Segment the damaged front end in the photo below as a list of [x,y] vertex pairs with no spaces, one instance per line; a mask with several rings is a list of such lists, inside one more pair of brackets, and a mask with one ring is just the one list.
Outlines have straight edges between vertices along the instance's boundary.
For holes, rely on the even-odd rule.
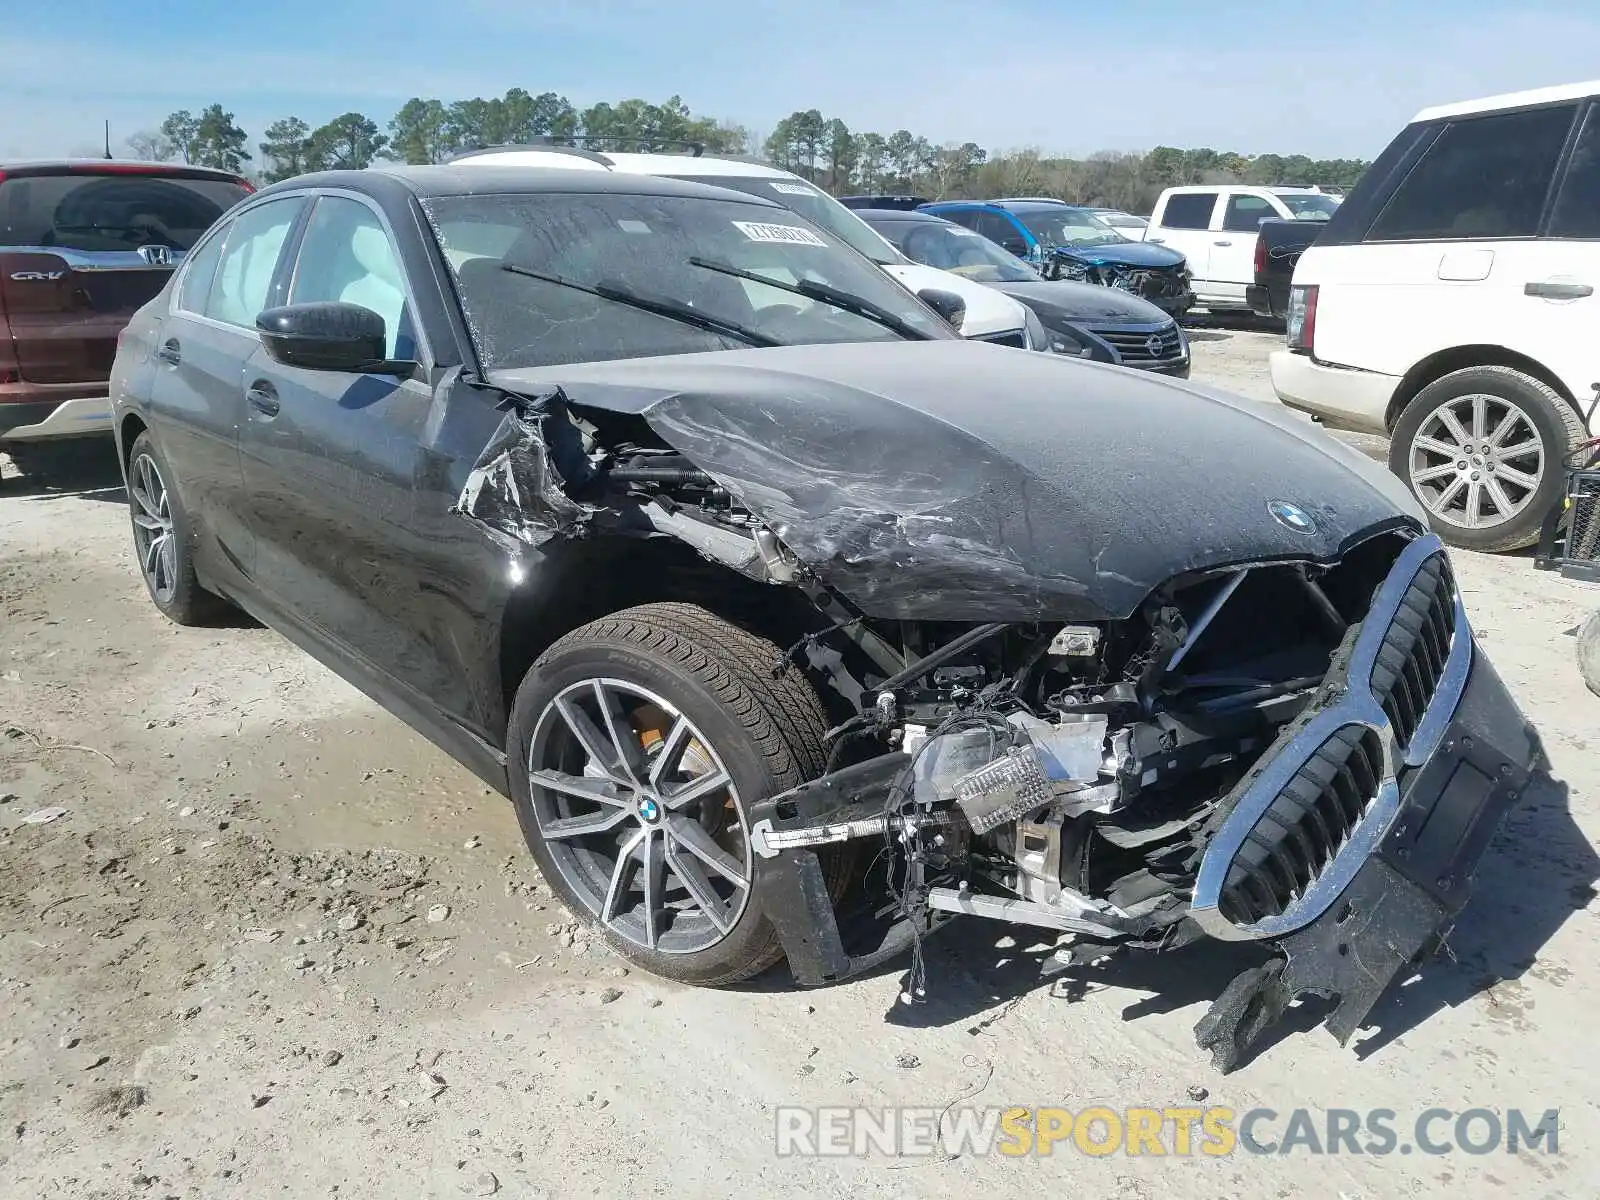
[[[539,388],[540,374],[504,375],[507,420],[462,491],[460,512],[524,546],[595,531],[674,540],[749,581],[799,590],[813,616],[775,671],[804,670],[838,712],[823,776],[748,806],[755,899],[777,931],[797,982],[813,986],[845,979],[913,950],[909,994],[922,995],[920,941],[958,915],[992,918],[1072,937],[1057,960],[1114,946],[1162,952],[1207,938],[1260,944],[1271,961],[1236,978],[1195,1030],[1221,1070],[1232,1070],[1296,996],[1338,997],[1327,1024],[1343,1044],[1393,983],[1443,945],[1494,830],[1545,764],[1537,737],[1474,642],[1444,548],[1388,496],[1392,478],[1233,401],[1096,374],[1069,443],[1040,446],[1035,434],[1061,411],[1027,397],[1064,378],[1054,365],[1012,364],[1008,405],[975,403],[954,367],[993,362],[965,346],[919,350],[925,380],[854,347],[826,348],[827,375],[806,352],[773,350],[568,370],[561,386]],[[1140,476],[1105,466],[1144,452],[1127,422],[1169,430],[1203,461],[1231,446],[1260,464],[1253,477],[1192,498],[1192,516],[1154,505]],[[1323,499],[1315,514],[1273,498],[1303,487]],[[1136,416],[1115,391],[1138,387]]]
[[[1494,830],[1544,763],[1536,735],[1474,644],[1441,542],[1432,536],[1377,538],[1328,570],[1278,564],[1240,570],[1173,590],[1125,628],[1058,627],[1010,673],[971,674],[954,690],[951,659],[874,692],[872,721],[891,751],[759,803],[754,813],[761,892],[800,982],[819,985],[857,973],[912,944],[957,913],[1072,933],[1080,943],[1168,950],[1203,937],[1263,943],[1275,957],[1233,981],[1195,1031],[1222,1072],[1239,1065],[1259,1035],[1301,994],[1339,998],[1326,1023],[1343,1045],[1395,980],[1429,958],[1448,933]],[[865,938],[843,927],[822,885],[818,848],[861,837],[884,838],[900,861],[893,916]]]

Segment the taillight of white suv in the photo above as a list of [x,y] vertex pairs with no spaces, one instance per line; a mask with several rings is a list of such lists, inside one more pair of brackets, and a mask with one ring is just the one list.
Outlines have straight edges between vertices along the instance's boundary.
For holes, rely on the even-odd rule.
[[1318,285],[1291,285],[1286,320],[1288,349],[1299,353],[1314,354],[1314,346],[1318,293]]

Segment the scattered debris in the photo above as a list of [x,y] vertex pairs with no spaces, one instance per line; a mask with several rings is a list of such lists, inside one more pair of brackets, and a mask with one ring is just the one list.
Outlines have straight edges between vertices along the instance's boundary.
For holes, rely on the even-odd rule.
[[646,999],[645,1004],[647,1008],[656,1008],[662,1006],[662,1001],[658,998],[653,996]]
[[260,943],[270,943],[276,941],[281,935],[282,931],[274,929],[249,929],[244,931],[242,935],[245,940]]
[[476,835],[474,835],[463,844],[463,848],[469,850],[478,848],[482,845],[481,838]]
[[448,919],[451,914],[450,906],[441,903],[432,905],[427,911],[426,916],[427,921],[431,923],[439,923]]
[[328,1068],[338,1066],[342,1060],[342,1053],[336,1049],[331,1049],[324,1052],[321,1058],[321,1065]]
[[610,1004],[621,998],[623,994],[620,988],[608,986],[599,993],[598,1002],[602,1005]]
[[269,1094],[261,1094],[251,1096],[251,1102],[252,1108],[258,1109],[264,1107],[273,1097]]
[[485,1171],[478,1174],[472,1182],[471,1190],[473,1195],[480,1196],[487,1196],[495,1194],[499,1189],[499,1181],[493,1173]]
[[110,1056],[106,1055],[101,1055],[83,1069],[85,1071],[91,1071],[96,1070],[106,1065],[111,1061]]
[[74,1035],[62,1035],[57,1042],[60,1049],[72,1049],[78,1046],[80,1042],[80,1038]]
[[903,1069],[915,1069],[921,1066],[920,1058],[916,1055],[905,1051],[896,1056],[896,1066]]
[[93,1092],[88,1102],[88,1111],[95,1115],[113,1115],[119,1118],[126,1117],[148,1101],[148,1092],[143,1086],[129,1084],[106,1087]]
[[22,819],[23,824],[38,825],[53,823],[68,814],[68,810],[63,807],[46,807],[30,813]]
[[337,923],[337,928],[342,932],[353,932],[359,929],[364,923],[363,919],[358,913],[350,912],[340,917]]
[[178,1015],[181,1020],[191,1020],[197,1017],[201,1014],[202,1009],[200,1005],[191,1005],[179,1011]]
[[1193,1085],[1187,1088],[1187,1096],[1192,1102],[1199,1103],[1205,1101],[1209,1095],[1208,1089],[1199,1085]]

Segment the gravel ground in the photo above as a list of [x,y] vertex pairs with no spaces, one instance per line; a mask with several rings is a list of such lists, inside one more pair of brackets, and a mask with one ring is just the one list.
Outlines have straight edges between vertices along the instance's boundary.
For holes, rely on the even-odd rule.
[[[1459,573],[1486,648],[1548,740],[1559,785],[1524,804],[1505,827],[1444,960],[1379,1009],[1379,1029],[1342,1050],[1302,1007],[1261,1055],[1233,1076],[1218,1077],[1192,1043],[1191,1028],[1240,962],[1214,947],[1077,969],[1047,985],[1036,977],[1037,946],[973,922],[929,944],[930,1003],[897,1009],[898,970],[812,993],[791,989],[779,973],[737,991],[697,992],[630,971],[571,925],[530,864],[508,805],[406,727],[272,633],[245,621],[208,631],[173,628],[148,603],[132,563],[123,494],[103,468],[88,468],[67,487],[0,481],[0,1193],[7,1197],[990,1195],[1028,1190],[1111,1197],[1572,1196],[1596,1194],[1596,919],[1594,839],[1600,831],[1600,703],[1580,684],[1568,635],[1596,599],[1516,558],[1461,557]],[[972,1105],[1155,1106],[1218,1104],[1237,1109],[1394,1109],[1402,1144],[1423,1109],[1561,1109],[1559,1154],[1088,1156],[1062,1142],[1051,1157],[775,1158],[775,1109],[784,1105],[946,1106],[968,1096]],[[1272,334],[1205,329],[1196,334],[1197,377],[1272,403],[1264,365]],[[66,811],[48,824],[25,819],[49,807]]]

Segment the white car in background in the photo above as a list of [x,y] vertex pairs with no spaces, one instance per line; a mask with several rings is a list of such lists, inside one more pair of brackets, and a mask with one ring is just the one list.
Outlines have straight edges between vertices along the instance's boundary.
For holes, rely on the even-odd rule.
[[451,165],[503,165],[598,170],[690,180],[761,196],[796,211],[816,226],[870,259],[914,293],[930,289],[957,294],[966,306],[959,331],[967,338],[1044,351],[1047,343],[1042,328],[1026,307],[996,290],[957,275],[914,263],[836,199],[794,174],[769,165],[737,159],[661,153],[607,153],[553,146],[492,147],[460,154],[450,160]]
[[1536,541],[1542,520],[1562,498],[1565,455],[1599,427],[1594,387],[1600,371],[1600,80],[1429,108],[1418,113],[1366,172],[1295,267],[1290,294],[1286,347],[1271,358],[1273,387],[1281,400],[1334,426],[1391,436],[1390,466],[1414,491],[1441,537],[1461,547],[1492,552],[1526,547]]
[[1262,220],[1273,219],[1326,222],[1339,208],[1341,199],[1311,187],[1269,187],[1231,184],[1171,187],[1162,192],[1142,236],[1123,229],[1123,233],[1181,251],[1187,259],[1197,303],[1213,312],[1251,309],[1246,290],[1256,282],[1256,246]]

